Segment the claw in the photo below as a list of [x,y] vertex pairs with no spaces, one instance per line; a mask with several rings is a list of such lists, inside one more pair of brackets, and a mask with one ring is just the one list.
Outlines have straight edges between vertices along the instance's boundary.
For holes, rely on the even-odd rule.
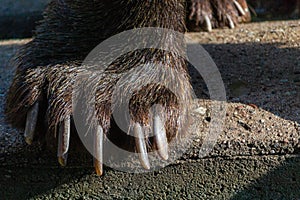
[[229,27],[232,29],[235,28],[234,22],[233,22],[231,17],[227,14],[227,18],[229,23]]
[[205,15],[205,20],[207,27],[207,31],[210,32],[212,31],[212,26],[211,21],[207,15]]
[[158,153],[162,159],[167,160],[168,160],[168,143],[166,135],[166,131],[163,123],[161,119],[157,114],[155,117],[154,115],[154,120],[153,124],[154,130],[154,140],[156,144],[158,149]]
[[94,156],[95,156],[94,160],[94,164],[95,170],[97,175],[100,176],[103,174],[103,128],[99,125],[97,128],[94,140]]
[[37,122],[37,120],[39,109],[39,103],[35,103],[32,108],[30,108],[29,112],[27,114],[26,125],[24,134],[26,143],[30,145],[31,145],[33,140],[36,126]]
[[144,135],[143,130],[140,124],[139,123],[135,123],[134,128],[134,133],[135,141],[137,149],[138,154],[139,152],[139,157],[141,164],[144,168],[148,170],[150,169],[150,165],[149,161],[148,156],[145,139],[144,140]]
[[239,3],[235,0],[233,0],[233,2],[235,5],[237,9],[243,17],[244,16],[246,15],[246,11],[245,13],[246,9],[245,11],[240,4],[241,3]]
[[58,161],[61,166],[66,166],[67,162],[67,153],[69,148],[70,134],[70,116],[67,116],[65,120],[64,119],[63,124],[61,124],[59,128],[58,145]]

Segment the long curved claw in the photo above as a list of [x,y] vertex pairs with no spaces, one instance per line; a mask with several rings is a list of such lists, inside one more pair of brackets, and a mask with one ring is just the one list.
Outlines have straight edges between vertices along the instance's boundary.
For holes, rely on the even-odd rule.
[[103,135],[103,128],[99,125],[96,130],[96,131],[94,139],[94,156],[95,156],[94,160],[94,164],[95,170],[97,175],[100,176],[103,174]]
[[227,16],[226,14],[229,24],[229,28],[233,29],[234,27],[235,29],[235,25],[231,17],[227,14]]
[[133,128],[135,140],[136,145],[137,149],[137,151],[139,154],[139,159],[142,166],[147,170],[151,169],[150,168],[150,165],[147,151],[146,144],[144,136],[143,128],[142,127],[139,123],[135,123]]
[[158,149],[158,153],[162,159],[167,160],[168,160],[168,143],[166,135],[166,131],[162,120],[161,120],[160,116],[156,115],[157,116],[154,116],[153,124],[154,132],[154,140],[156,144]]
[[235,0],[233,0],[233,2],[235,5],[237,9],[243,17],[244,16],[246,15],[246,12],[240,4],[240,3]]
[[58,144],[58,151],[57,155],[58,157],[58,161],[61,166],[66,166],[67,162],[67,155],[69,147],[70,135],[70,116],[67,116],[59,127]]
[[204,17],[207,28],[207,31],[210,32],[212,31],[212,26],[211,21],[207,15],[205,15],[205,19]]
[[39,104],[38,102],[34,104],[32,108],[30,108],[29,113],[28,111],[27,115],[25,130],[24,135],[26,143],[30,145],[31,145],[34,137],[37,121],[39,109]]

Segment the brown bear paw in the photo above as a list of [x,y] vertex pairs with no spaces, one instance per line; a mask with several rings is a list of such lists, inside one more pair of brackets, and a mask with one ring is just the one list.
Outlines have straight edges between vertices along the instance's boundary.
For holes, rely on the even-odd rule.
[[[179,131],[186,128],[188,123],[186,117],[188,110],[187,105],[179,102],[191,99],[191,87],[185,67],[185,62],[176,58],[169,58],[173,55],[164,55],[165,63],[165,69],[160,67],[155,68],[151,66],[142,68],[134,74],[124,74],[115,67],[99,73],[91,73],[86,67],[76,63],[70,63],[17,71],[8,95],[6,107],[6,117],[11,124],[24,130],[25,141],[30,144],[40,138],[47,138],[52,137],[56,143],[58,160],[61,166],[65,166],[67,162],[67,157],[72,134],[78,132],[74,118],[74,110],[79,109],[85,124],[91,124],[94,144],[92,144],[95,170],[99,176],[103,173],[103,154],[107,153],[103,146],[107,138],[124,149],[138,153],[141,165],[147,170],[151,167],[148,157],[149,152],[157,152],[161,159],[165,160],[169,159],[168,143],[177,136]],[[120,102],[126,102],[123,97],[128,97],[128,104],[130,119],[128,132],[114,131],[115,122],[112,114],[121,106]],[[86,109],[88,104],[78,105],[74,100],[74,92],[88,102],[94,99],[94,109]],[[170,84],[177,87],[173,90],[179,90],[177,95],[167,88]],[[163,77],[170,77],[163,79],[163,84],[155,82]],[[154,105],[159,105],[162,109],[152,109]],[[89,93],[85,93],[87,88],[91,89]],[[97,117],[94,121],[93,115]],[[173,59],[177,60],[175,64]]]
[[190,11],[188,14],[189,21],[188,26],[190,30],[197,30],[201,27],[208,31],[212,31],[213,28],[225,27],[226,26],[230,28],[234,28],[237,24],[243,22],[247,22],[251,20],[249,9],[245,0],[191,0],[189,5]]

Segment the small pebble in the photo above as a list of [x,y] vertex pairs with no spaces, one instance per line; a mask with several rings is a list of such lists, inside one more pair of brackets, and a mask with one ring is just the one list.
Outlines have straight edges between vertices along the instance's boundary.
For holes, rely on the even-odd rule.
[[203,107],[200,107],[196,109],[193,111],[201,115],[205,115],[207,110],[207,109]]
[[275,154],[275,151],[273,150],[270,151],[271,154]]

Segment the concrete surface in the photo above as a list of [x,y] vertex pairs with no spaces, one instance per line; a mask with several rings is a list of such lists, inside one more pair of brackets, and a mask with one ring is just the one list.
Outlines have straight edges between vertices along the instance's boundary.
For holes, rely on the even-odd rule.
[[[267,22],[242,25],[233,30],[215,30],[211,33],[189,33],[197,42],[201,43],[213,58],[219,68],[222,75],[228,96],[226,125],[213,151],[208,157],[201,160],[198,156],[203,134],[207,133],[209,122],[209,112],[195,116],[195,123],[199,123],[198,139],[194,140],[194,146],[177,162],[161,170],[144,174],[133,174],[115,171],[106,167],[104,176],[98,178],[93,171],[91,158],[76,159],[79,155],[70,152],[69,158],[69,165],[65,168],[60,168],[57,163],[55,153],[48,151],[37,145],[27,147],[22,137],[22,132],[11,128],[4,122],[3,109],[6,92],[13,76],[14,69],[8,66],[8,60],[18,48],[30,40],[8,40],[0,42],[0,156],[0,199],[300,199],[300,105],[299,101],[300,65],[300,20],[290,21]],[[199,75],[191,70],[192,80],[193,85],[199,98],[205,99],[207,92]],[[199,106],[205,107],[209,110],[210,100],[199,100]]]

